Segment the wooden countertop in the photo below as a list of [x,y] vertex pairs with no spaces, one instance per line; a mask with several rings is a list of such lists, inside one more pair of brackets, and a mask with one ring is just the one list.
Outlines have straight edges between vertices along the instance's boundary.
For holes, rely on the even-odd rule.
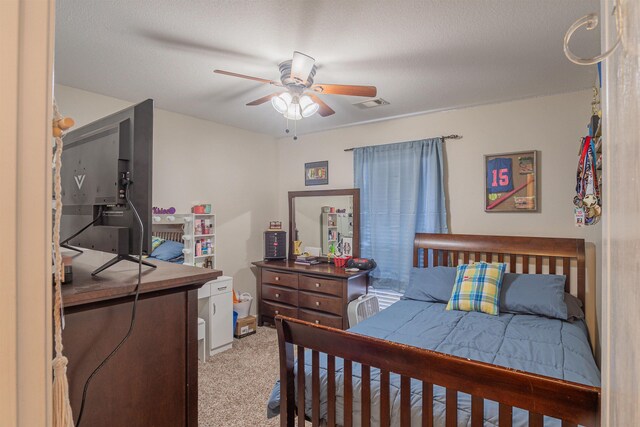
[[[138,264],[127,261],[122,261],[102,272],[95,277],[91,277],[91,272],[101,265],[110,260],[115,255],[96,251],[86,250],[82,255],[69,251],[63,251],[63,255],[72,257],[73,279],[71,283],[62,285],[63,305],[68,307],[81,305],[133,295],[137,282]],[[154,269],[143,265],[142,270],[141,294],[155,291],[171,289],[186,286],[193,286],[197,287],[222,275],[222,271],[189,266],[154,260],[147,260],[158,267]]]
[[369,273],[369,270],[362,270],[355,272],[348,272],[343,268],[339,268],[331,263],[322,263],[308,266],[297,264],[293,261],[289,260],[271,260],[269,261],[258,261],[251,263],[254,265],[261,268],[285,269],[294,272],[328,276],[334,277],[347,278],[355,277],[365,275]]

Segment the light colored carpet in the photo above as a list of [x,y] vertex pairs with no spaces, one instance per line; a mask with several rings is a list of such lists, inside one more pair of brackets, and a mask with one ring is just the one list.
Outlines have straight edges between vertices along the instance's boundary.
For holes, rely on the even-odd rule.
[[276,329],[267,327],[258,327],[256,334],[240,339],[234,339],[233,348],[227,351],[208,358],[206,362],[199,362],[199,427],[228,427],[279,426],[279,417],[266,419],[266,405],[273,386],[279,375],[279,367]]

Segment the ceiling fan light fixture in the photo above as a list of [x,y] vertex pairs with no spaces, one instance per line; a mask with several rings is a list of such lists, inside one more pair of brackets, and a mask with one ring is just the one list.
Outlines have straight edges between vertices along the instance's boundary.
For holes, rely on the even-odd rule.
[[281,114],[285,114],[291,104],[292,98],[291,93],[286,92],[272,98],[272,105],[276,111],[277,111]]
[[290,120],[297,120],[295,121],[302,119],[301,110],[299,104],[295,103],[290,103],[287,110],[283,115],[286,118]]
[[319,105],[312,100],[308,95],[302,95],[299,100],[300,109],[302,117],[310,117],[316,113],[319,109]]

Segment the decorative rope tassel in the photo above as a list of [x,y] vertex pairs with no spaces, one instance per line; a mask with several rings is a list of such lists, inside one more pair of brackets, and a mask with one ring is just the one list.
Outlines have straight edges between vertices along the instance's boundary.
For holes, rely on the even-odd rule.
[[62,319],[61,308],[62,304],[61,285],[63,270],[63,265],[60,247],[60,226],[62,211],[61,188],[61,158],[63,147],[62,132],[73,125],[73,119],[61,117],[54,101],[54,112],[53,131],[55,138],[55,172],[54,179],[55,209],[53,235],[55,267],[54,323],[55,333],[54,331],[55,356],[52,362],[53,370],[53,427],[74,427],[73,415],[70,403],[67,370],[68,359],[63,355],[62,334]]

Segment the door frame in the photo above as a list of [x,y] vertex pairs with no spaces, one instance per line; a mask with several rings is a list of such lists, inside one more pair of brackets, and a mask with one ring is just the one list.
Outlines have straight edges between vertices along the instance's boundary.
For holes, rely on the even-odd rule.
[[0,127],[3,135],[0,139],[0,197],[4,204],[0,208],[0,233],[3,250],[0,256],[0,368],[0,410],[3,426],[51,426],[52,343],[51,298],[52,293],[51,222],[52,191],[51,166],[52,141],[51,136],[54,27],[55,7],[54,0],[1,0],[0,5]]

